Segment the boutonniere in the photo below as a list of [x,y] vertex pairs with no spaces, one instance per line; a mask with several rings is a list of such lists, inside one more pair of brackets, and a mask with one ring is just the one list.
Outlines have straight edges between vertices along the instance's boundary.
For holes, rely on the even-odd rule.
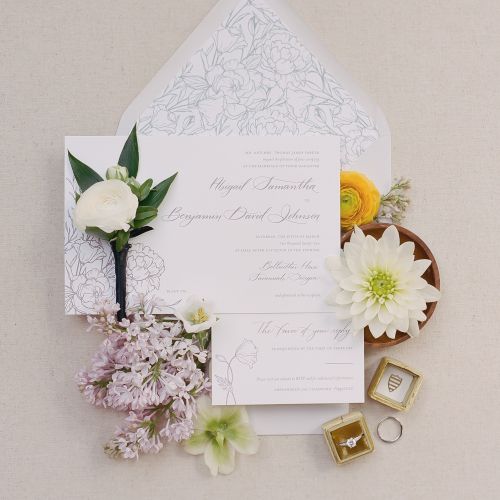
[[159,208],[177,174],[176,173],[155,185],[153,179],[147,179],[142,182],[138,182],[138,176],[140,159],[136,128],[135,125],[122,149],[117,164],[108,168],[104,180],[99,174],[68,151],[68,158],[80,192],[75,193],[76,205],[74,212],[74,221],[78,229],[106,240],[110,242],[115,259],[116,285],[116,300],[120,304],[119,321],[125,317],[126,281],[126,261],[130,239],[153,229],[149,224],[157,217]]

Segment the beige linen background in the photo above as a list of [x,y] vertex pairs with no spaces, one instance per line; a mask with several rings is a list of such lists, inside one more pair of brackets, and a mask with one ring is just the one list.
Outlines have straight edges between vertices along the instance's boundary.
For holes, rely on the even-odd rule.
[[[101,339],[85,331],[85,320],[63,316],[63,136],[68,135],[113,135],[123,110],[210,9],[216,0],[164,0],[136,1],[0,0],[1,231],[0,244],[1,287],[0,499],[70,499],[139,498],[216,499],[499,499],[499,318],[500,88],[500,1],[376,0],[291,0],[291,4],[385,112],[393,133],[393,173],[413,178],[412,206],[406,225],[423,237],[433,250],[440,264],[444,294],[434,317],[418,339],[385,351],[367,351],[366,372],[368,381],[381,355],[392,355],[424,372],[425,380],[413,410],[401,416],[406,430],[401,442],[387,446],[376,439],[376,452],[344,467],[335,467],[321,436],[263,438],[258,456],[238,458],[238,468],[232,476],[211,478],[201,460],[172,447],[133,463],[109,460],[101,449],[121,417],[113,412],[95,409],[83,401],[73,381],[74,372],[88,361]],[[369,401],[361,406],[373,431],[380,418],[394,412]]]

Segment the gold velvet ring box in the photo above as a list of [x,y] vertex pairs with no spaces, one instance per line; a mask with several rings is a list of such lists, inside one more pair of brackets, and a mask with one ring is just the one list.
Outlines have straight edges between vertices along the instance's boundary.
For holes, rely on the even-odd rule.
[[374,451],[374,444],[369,430],[366,424],[363,414],[356,411],[329,421],[322,426],[326,440],[333,458],[337,464],[342,464]]
[[371,382],[368,391],[368,395],[373,399],[396,410],[403,411],[409,410],[413,403],[422,383],[423,376],[413,369],[401,362],[391,358],[384,357],[380,362]]

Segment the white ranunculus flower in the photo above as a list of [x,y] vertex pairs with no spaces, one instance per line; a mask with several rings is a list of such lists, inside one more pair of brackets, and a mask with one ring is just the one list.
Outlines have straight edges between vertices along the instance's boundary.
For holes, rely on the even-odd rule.
[[130,227],[130,223],[135,217],[138,206],[138,199],[132,192],[130,188],[124,181],[114,179],[98,182],[94,184],[82,193],[75,207],[74,216],[75,223],[78,228],[83,231],[88,227],[96,227],[107,233],[111,233],[120,230],[128,231]]
[[414,242],[406,242],[400,245],[399,234],[395,226],[389,226],[384,232],[382,237],[378,240],[369,235],[365,236],[361,229],[356,227],[349,242],[345,244],[344,249],[339,256],[327,258],[327,266],[338,285],[327,300],[334,305],[338,319],[352,319],[353,333],[358,333],[368,326],[373,337],[377,338],[386,333],[388,337],[394,339],[397,331],[405,332],[414,337],[419,334],[418,322],[426,319],[424,312],[427,302],[434,302],[440,299],[440,292],[421,277],[431,263],[428,259],[414,260]]
[[204,299],[203,299],[193,295],[184,299],[178,306],[175,311],[176,317],[183,322],[184,327],[187,333],[196,333],[208,330],[213,326],[217,319],[213,312],[212,304]]

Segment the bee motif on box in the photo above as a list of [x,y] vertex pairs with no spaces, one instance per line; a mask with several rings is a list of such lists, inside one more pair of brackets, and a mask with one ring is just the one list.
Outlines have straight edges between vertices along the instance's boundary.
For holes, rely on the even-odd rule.
[[401,377],[395,374],[391,374],[388,380],[388,388],[390,392],[392,392],[397,389],[400,385],[402,381]]

